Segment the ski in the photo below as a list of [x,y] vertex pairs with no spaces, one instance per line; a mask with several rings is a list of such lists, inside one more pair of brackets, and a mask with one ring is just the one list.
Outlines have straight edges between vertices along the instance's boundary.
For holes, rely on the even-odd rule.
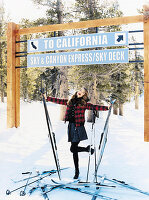
[[[38,181],[43,179],[53,174],[52,172],[49,173],[43,176],[42,177],[35,180],[29,183],[28,182],[28,186],[33,184],[34,183],[38,182]],[[14,192],[25,187],[26,187],[26,183],[25,185],[19,187],[15,189],[10,191],[9,189],[6,190],[6,194],[9,195]],[[54,173],[55,173],[58,171],[56,170]]]
[[52,182],[57,185],[62,186],[68,185],[76,183],[78,183],[78,180],[76,180],[68,182],[61,182],[63,181],[59,182],[61,181],[56,181],[52,179],[51,180]]
[[114,188],[117,186],[103,184],[99,182],[100,183],[96,182],[85,182],[75,181],[77,180],[70,182],[66,183],[62,182],[58,182],[52,179],[51,180],[52,182],[58,185],[66,186],[67,185],[75,186],[84,187],[88,187],[92,186],[99,187],[105,187]]
[[47,125],[49,134],[48,135],[52,148],[53,153],[56,166],[58,174],[59,179],[61,180],[60,171],[60,166],[58,156],[56,143],[55,134],[52,130],[52,126],[48,111],[45,98],[43,95],[44,94],[44,90],[42,89],[41,93],[42,91],[43,101],[44,107],[46,118]]
[[111,106],[110,106],[108,114],[106,120],[104,127],[103,132],[101,135],[101,137],[99,147],[99,156],[97,164],[95,170],[95,175],[94,180],[98,179],[97,178],[97,175],[98,169],[102,159],[105,147],[107,140],[108,130],[109,124],[109,120],[111,113],[112,107],[116,100],[112,100],[114,101],[111,101]]
[[[105,176],[105,180],[115,183],[126,188],[127,188],[131,189],[135,191],[143,194],[149,196],[149,192],[146,192],[140,189],[135,187],[128,184],[123,181],[122,181],[115,179],[110,179],[106,177]],[[102,178],[102,176],[98,175],[98,177]]]
[[[96,200],[97,196],[97,193],[98,195],[101,189],[100,187],[95,193],[92,198],[91,200]],[[103,184],[105,179],[105,177],[102,177],[100,184]]]
[[[41,174],[42,176],[48,173],[51,173],[51,175],[58,172],[56,171],[58,170],[51,170],[47,171],[43,171]],[[15,184],[16,183],[22,182],[28,180],[28,178],[26,178],[19,180],[15,180],[11,179],[11,182],[12,180]],[[29,179],[37,178],[39,175],[33,175],[35,176],[31,176]],[[62,168],[59,170],[64,170],[69,168]],[[31,172],[24,172],[26,173],[21,173],[23,174],[27,174]]]
[[46,186],[51,188],[43,194],[46,194],[52,191],[53,190],[58,188],[62,188],[72,183],[72,182],[67,183],[63,183],[62,185],[62,183],[58,183],[58,182],[52,179],[50,180],[56,185],[48,185]]
[[[90,196],[96,195],[94,194],[95,193],[87,190],[85,190],[81,188],[76,188],[65,186],[67,187],[63,187],[63,189],[71,190],[80,192],[85,194],[92,195]],[[97,198],[98,196],[100,199],[107,200],[118,200],[110,197],[108,197],[100,194],[96,194]]]
[[45,199],[49,200],[47,199],[49,199],[47,194],[45,194],[47,186],[46,184],[42,186],[39,185],[35,187],[33,187],[33,188],[29,190],[29,195],[30,195],[38,189],[40,189],[42,191],[42,195],[44,198]]
[[51,188],[45,193],[48,193],[55,189],[59,188],[71,190],[76,191],[87,194],[93,196],[93,195],[102,198],[100,199],[109,200],[116,200],[116,199],[102,195],[97,193],[96,195],[95,192],[92,192],[88,190],[83,189],[86,187],[86,184],[81,186],[84,186],[84,188],[81,187],[81,188],[75,186],[80,186],[81,185],[76,185],[77,183],[77,181],[76,180],[72,182],[73,181],[66,183],[58,182],[54,180],[51,179],[51,180],[55,185],[51,186],[53,185],[48,185],[46,186]]
[[41,188],[40,186],[42,193],[42,197],[43,195],[44,199],[49,200],[49,198],[47,194],[45,193],[46,189],[45,185],[44,187],[43,185]]
[[33,188],[29,190],[29,193],[30,195],[40,187],[33,187]]
[[43,199],[49,200],[49,198],[47,194],[46,193],[45,194],[47,185],[45,185],[39,186],[43,183],[41,183],[42,177],[40,173],[38,172],[36,173],[39,175],[39,179],[37,183],[37,187],[39,187],[41,191],[41,195],[45,198]]

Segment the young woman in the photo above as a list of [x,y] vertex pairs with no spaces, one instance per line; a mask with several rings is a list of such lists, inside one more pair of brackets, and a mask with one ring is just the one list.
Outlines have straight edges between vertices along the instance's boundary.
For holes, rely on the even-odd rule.
[[51,97],[46,97],[47,101],[51,101],[51,102],[63,105],[66,105],[67,107],[65,115],[65,121],[69,121],[68,128],[68,142],[71,142],[71,145],[70,150],[73,154],[74,165],[75,167],[75,172],[74,179],[77,179],[79,176],[79,161],[78,152],[87,152],[91,151],[91,155],[92,154],[94,153],[94,149],[91,149],[90,151],[90,145],[89,145],[86,147],[82,147],[78,146],[80,141],[88,139],[87,136],[87,134],[84,126],[85,120],[85,110],[88,109],[88,110],[105,111],[109,109],[109,107],[108,106],[104,106],[94,105],[90,103],[88,103],[89,100],[88,95],[88,91],[84,88],[82,88],[82,89],[74,94],[70,100],[66,99],[62,99]]

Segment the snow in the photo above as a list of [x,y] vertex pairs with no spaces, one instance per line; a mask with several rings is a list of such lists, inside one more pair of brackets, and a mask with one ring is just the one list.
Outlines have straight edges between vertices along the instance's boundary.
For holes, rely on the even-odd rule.
[[[10,199],[11,200],[35,200],[43,199],[40,190],[35,191],[32,195],[20,196],[20,190],[14,192],[10,195],[6,195],[6,189],[12,190],[25,184],[27,182],[15,183],[11,180],[18,180],[29,176],[27,175],[22,175],[22,172],[32,171],[33,175],[35,175],[37,170],[41,172],[47,170],[56,169],[51,148],[48,137],[48,131],[42,102],[33,102],[29,103],[21,101],[21,124],[19,128],[6,129],[6,114],[7,107],[6,103],[0,103],[0,175],[1,179],[0,184],[0,200]],[[124,116],[117,116],[112,114],[110,118],[110,122],[108,138],[103,158],[97,174],[104,175],[104,174],[109,178],[115,178],[126,182],[145,191],[149,191],[149,172],[148,174],[149,159],[148,155],[149,149],[149,143],[144,142],[144,109],[143,111],[144,103],[143,97],[140,97],[139,110],[134,109],[134,100],[124,105]],[[47,102],[48,108],[56,138],[58,150],[58,154],[61,168],[69,167],[69,168],[61,171],[62,180],[68,182],[73,180],[74,170],[72,156],[70,150],[70,143],[67,142],[67,124],[59,120],[60,106],[49,102]],[[100,190],[100,194],[117,199],[124,200],[147,200],[149,197],[145,195],[118,186],[115,188],[103,188]],[[91,196],[74,191],[65,190],[59,188],[48,193],[49,199],[54,200],[61,200],[65,199],[78,200],[86,200],[91,199]],[[95,127],[96,137],[95,136],[96,147],[98,147],[105,120],[108,112],[101,112],[99,117],[96,121]],[[83,152],[84,153],[79,153],[80,175],[81,181],[85,181],[86,177],[88,158],[88,154]],[[85,146],[89,144],[92,134],[91,123],[86,122],[85,126],[88,134],[88,140],[80,142],[80,146]],[[88,180],[93,181],[94,167],[94,156],[91,156],[91,168]],[[58,180],[57,174],[53,174],[48,178],[42,180],[39,184],[50,183],[51,179]],[[36,185],[35,184],[28,186],[27,191]],[[105,184],[109,184],[105,180]],[[116,185],[113,183],[109,183],[112,185]],[[92,186],[89,190],[93,190]]]

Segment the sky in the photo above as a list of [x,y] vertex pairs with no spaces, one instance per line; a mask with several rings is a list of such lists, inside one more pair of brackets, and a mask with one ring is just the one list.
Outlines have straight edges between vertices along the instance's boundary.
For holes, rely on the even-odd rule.
[[[0,0],[0,5],[3,1],[4,5],[6,14],[10,18],[12,22],[19,23],[20,20],[21,22],[21,18],[36,19],[39,17],[41,17],[45,16],[45,12],[46,10],[45,8],[39,9],[33,4],[31,0]],[[138,15],[137,9],[143,7],[141,6],[149,0],[118,0],[118,1],[120,5],[120,8],[123,12],[125,17],[126,16]],[[70,3],[74,1],[75,0],[64,0]]]

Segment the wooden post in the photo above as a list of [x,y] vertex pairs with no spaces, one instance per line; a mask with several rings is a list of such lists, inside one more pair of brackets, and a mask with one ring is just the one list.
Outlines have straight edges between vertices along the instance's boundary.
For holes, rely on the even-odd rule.
[[144,141],[149,142],[149,19],[146,19],[144,22]]
[[[7,32],[7,127],[9,128],[16,127],[19,125],[19,121],[16,121],[16,115],[18,120],[20,117],[18,113],[19,113],[19,105],[17,100],[16,102],[16,98],[18,101],[19,96],[18,94],[19,78],[19,71],[16,72],[15,65],[16,67],[16,62],[19,62],[19,60],[16,61],[15,57],[16,47],[16,31],[18,27],[17,26],[15,23],[8,23]],[[18,35],[17,37],[19,37]]]

